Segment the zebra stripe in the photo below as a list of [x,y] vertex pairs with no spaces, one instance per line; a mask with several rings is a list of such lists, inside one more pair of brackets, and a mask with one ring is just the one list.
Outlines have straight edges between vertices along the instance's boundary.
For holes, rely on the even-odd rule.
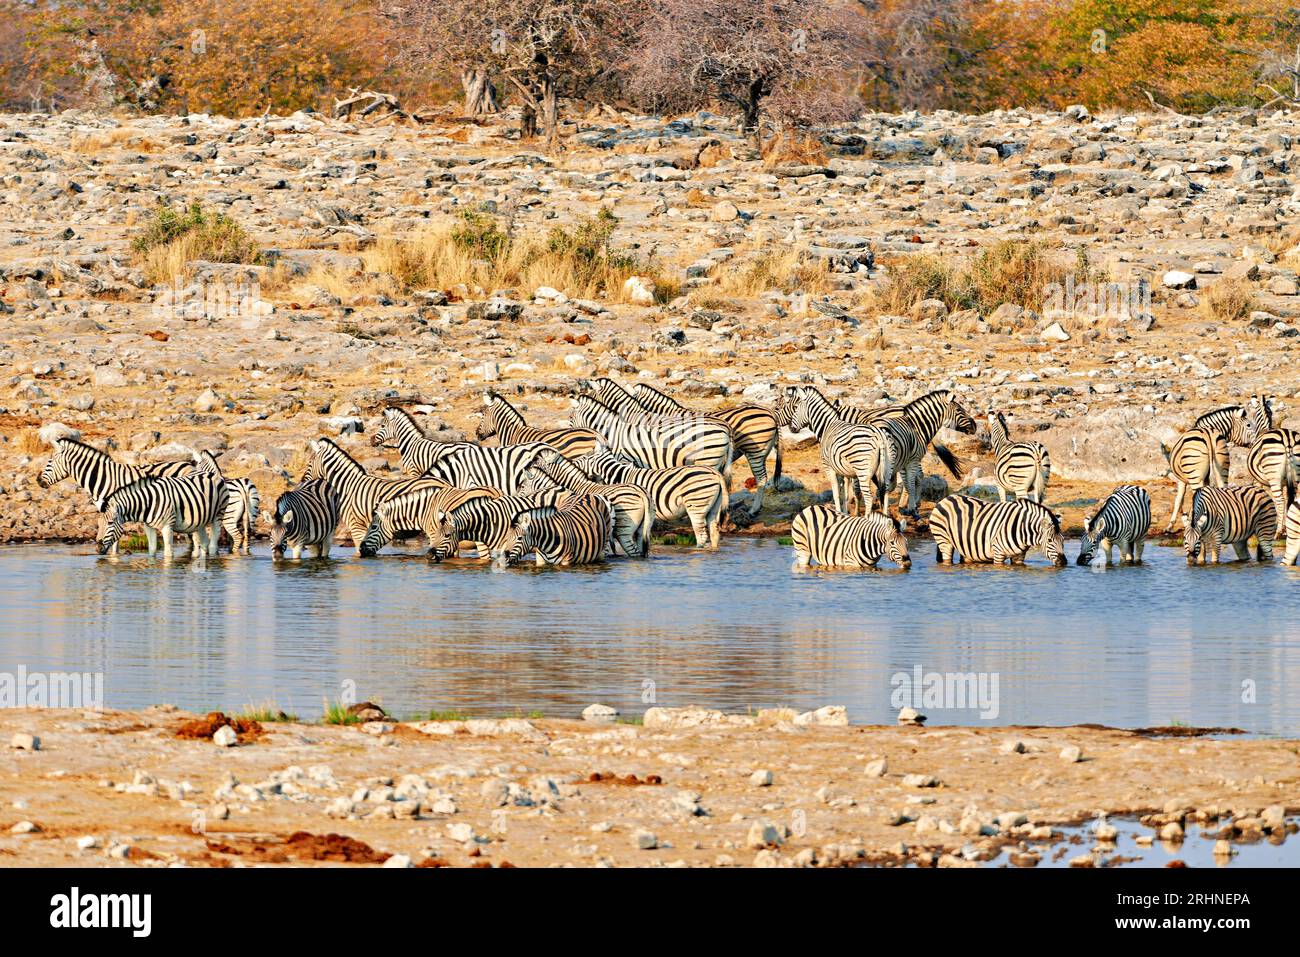
[[875,567],[881,556],[887,554],[891,561],[905,569],[911,566],[906,539],[893,519],[881,512],[859,517],[845,516],[824,505],[815,505],[803,509],[792,522],[791,531],[797,567],[806,567],[812,563],[835,567]]
[[572,401],[571,423],[577,427],[590,428],[597,432],[612,449],[643,467],[660,468],[682,465],[701,465],[714,468],[726,475],[733,457],[731,431],[725,424],[706,416],[659,417],[646,421],[623,420],[614,410],[589,396],[578,395]]
[[1085,514],[1081,547],[1077,565],[1095,564],[1101,566],[1111,564],[1112,546],[1119,545],[1121,563],[1141,563],[1144,541],[1151,523],[1151,504],[1149,494],[1139,486],[1122,485],[1115,488],[1105,499],[1095,514]]
[[[710,414],[730,428],[733,441],[733,462],[743,456],[748,463],[756,484],[754,496],[749,507],[750,515],[757,515],[761,509],[765,491],[781,476],[782,456],[779,438],[780,429],[773,411],[757,403],[746,403],[735,407],[722,409]],[[664,415],[687,413],[693,411],[647,383],[638,383],[633,390],[633,399],[647,412]],[[775,450],[776,457],[774,470],[770,478],[767,473],[766,459]]]
[[653,502],[656,521],[673,521],[684,516],[688,518],[694,531],[696,547],[718,548],[720,541],[720,526],[726,510],[727,494],[725,479],[717,470],[701,466],[680,466],[664,469],[639,468],[619,459],[606,449],[574,461],[576,467],[593,480],[606,483],[630,483],[643,489]]
[[492,488],[507,496],[519,494],[519,483],[524,472],[543,451],[551,450],[549,446],[538,443],[529,444],[492,447],[467,445],[457,447],[445,455],[425,473],[426,477],[438,479],[461,489]]
[[37,479],[39,487],[49,488],[71,475],[78,486],[86,490],[95,503],[97,510],[101,510],[106,499],[119,489],[144,477],[174,477],[190,473],[193,469],[192,463],[187,461],[162,463],[140,466],[132,466],[118,461],[97,448],[69,438],[61,438],[54,443],[55,450]]
[[464,489],[447,486],[419,488],[394,497],[378,506],[360,546],[360,553],[364,558],[373,556],[402,532],[423,532],[431,538],[429,530],[437,524],[436,516],[476,498],[501,496],[497,490],[485,488]]
[[1194,492],[1205,486],[1221,487],[1227,484],[1229,460],[1228,442],[1221,433],[1200,429],[1186,431],[1170,448],[1161,443],[1160,448],[1169,465],[1169,472],[1178,484],[1173,510],[1164,531],[1169,532],[1182,513],[1182,506],[1186,492],[1190,489]]
[[1203,487],[1194,494],[1191,515],[1184,518],[1184,544],[1188,564],[1218,562],[1223,545],[1232,545],[1239,559],[1250,560],[1250,541],[1255,540],[1255,554],[1258,561],[1264,561],[1272,556],[1278,523],[1273,503],[1266,491],[1258,486]]
[[986,502],[968,496],[954,495],[940,501],[930,515],[930,527],[936,543],[938,562],[951,565],[959,555],[963,562],[1023,564],[1027,551],[1037,548],[1058,568],[1067,564],[1058,516],[1044,506],[1025,498],[996,503]]
[[527,509],[554,505],[571,493],[563,490],[551,490],[527,496],[517,495],[497,498],[476,497],[449,510],[435,510],[431,522],[425,529],[430,541],[428,556],[438,562],[457,554],[461,541],[475,542],[479,559],[501,551],[509,542],[515,517]]
[[1285,517],[1292,502],[1296,500],[1296,488],[1300,480],[1300,431],[1284,428],[1277,428],[1263,432],[1251,447],[1247,456],[1247,467],[1250,478],[1267,489],[1272,499],[1276,515]]
[[566,458],[574,458],[594,451],[602,441],[601,436],[592,430],[567,427],[551,428],[536,428],[528,426],[523,416],[505,398],[490,390],[486,395],[486,407],[476,428],[476,438],[481,442],[494,435],[498,436],[501,446],[541,443],[553,448]]
[[226,489],[223,480],[206,473],[193,473],[184,476],[159,478],[145,477],[112,493],[105,502],[97,544],[99,554],[104,554],[120,540],[126,522],[139,522],[147,528],[150,555],[156,552],[156,535],[161,535],[164,557],[172,558],[172,533],[189,534],[193,542],[192,558],[216,554],[217,525],[225,506]]
[[448,443],[436,442],[427,438],[409,413],[402,409],[391,407],[384,410],[380,425],[370,440],[372,446],[381,447],[391,442],[399,449],[402,472],[409,476],[416,477],[422,476],[437,464],[444,457],[459,448],[470,447],[469,443]]
[[631,483],[599,483],[591,480],[574,464],[555,452],[543,452],[536,463],[526,472],[521,488],[522,494],[529,494],[557,485],[579,494],[598,495],[607,500],[614,509],[613,538],[629,557],[646,557],[650,551],[655,508],[648,493],[639,486]]
[[[881,427],[849,423],[839,418],[832,406],[819,391],[810,386],[786,388],[787,401],[780,407],[779,414],[788,417],[788,426],[795,430],[810,429],[817,435],[826,476],[832,487],[836,511],[846,513],[845,498],[851,492],[865,513],[873,511],[877,503],[887,512],[889,504],[888,495],[895,482],[895,457],[905,454],[891,434]],[[852,482],[855,478],[858,486],[855,493]]]
[[270,540],[273,558],[282,558],[287,549],[293,558],[298,561],[304,548],[313,547],[318,558],[327,557],[339,522],[341,509],[338,495],[329,483],[321,479],[303,481],[277,498],[274,514],[263,511],[262,520],[271,527]]
[[1018,498],[1025,497],[1041,504],[1049,480],[1051,467],[1050,458],[1047,448],[1039,442],[1033,441],[1012,442],[1005,416],[1001,411],[989,410],[987,418],[992,448],[996,457],[995,474],[1001,501],[1005,501],[1008,493]]
[[1283,564],[1290,566],[1295,565],[1300,557],[1300,500],[1292,502],[1286,513],[1285,522],[1285,548]]
[[384,502],[406,492],[425,487],[445,487],[446,483],[436,479],[385,479],[368,475],[360,464],[332,441],[325,437],[310,443],[311,458],[304,475],[304,481],[324,478],[339,497],[342,518],[359,556],[361,543],[370,525],[375,509]]
[[1222,434],[1230,445],[1245,447],[1251,446],[1260,434],[1272,428],[1272,403],[1270,397],[1258,394],[1252,395],[1246,404],[1219,408],[1206,413],[1196,419],[1193,428]]
[[614,522],[613,510],[609,502],[601,496],[576,493],[554,507],[534,507],[518,513],[513,519],[509,543],[504,550],[503,561],[506,566],[518,564],[529,551],[535,553],[537,565],[549,564],[559,566],[595,563],[604,561]]
[[[260,494],[253,483],[247,478],[230,479],[224,476],[214,454],[207,451],[198,451],[193,454],[194,471],[211,474],[224,480],[226,493],[226,506],[220,522],[231,542],[232,554],[249,554],[251,550],[252,527],[260,507]],[[218,545],[213,542],[214,551]]]

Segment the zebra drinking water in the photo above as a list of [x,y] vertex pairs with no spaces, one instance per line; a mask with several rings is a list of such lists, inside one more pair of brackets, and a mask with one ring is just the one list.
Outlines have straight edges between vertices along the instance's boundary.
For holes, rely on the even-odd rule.
[[1232,545],[1239,559],[1249,560],[1253,541],[1256,558],[1261,562],[1271,557],[1278,523],[1276,510],[1266,490],[1257,486],[1202,487],[1194,494],[1190,516],[1184,516],[1184,545],[1188,564],[1217,563],[1223,546]]
[[263,522],[271,526],[270,541],[273,557],[279,559],[288,550],[294,560],[298,560],[304,548],[313,548],[318,558],[328,557],[331,544],[340,519],[340,504],[338,496],[328,482],[321,479],[303,481],[277,498],[274,513],[262,511]]
[[650,550],[653,524],[656,516],[655,507],[649,494],[640,486],[630,483],[599,483],[591,480],[575,465],[556,452],[543,452],[533,466],[526,472],[521,488],[522,494],[530,494],[557,485],[579,494],[594,494],[606,499],[614,509],[613,539],[628,557],[646,558]]
[[510,532],[503,544],[502,562],[507,566],[518,564],[527,553],[535,553],[537,565],[549,564],[563,567],[604,561],[614,522],[613,510],[609,502],[601,496],[588,494],[573,494],[557,506],[533,507],[517,513],[513,518]]
[[943,564],[952,564],[958,555],[963,562],[1023,564],[1027,551],[1037,548],[1058,568],[1067,565],[1059,517],[1045,506],[1025,498],[996,503],[986,502],[969,496],[953,495],[938,502],[930,516],[930,527],[936,544],[937,560]]
[[[161,537],[164,556],[169,559],[173,556],[172,533],[190,534],[193,545],[191,557],[215,556],[218,524],[225,507],[226,487],[222,479],[207,473],[193,473],[184,476],[159,478],[146,477],[116,490],[105,500],[97,544],[99,554],[106,554],[122,537],[126,522],[139,522]],[[154,537],[150,536],[150,554],[155,554]]]
[[1119,545],[1121,563],[1141,563],[1144,543],[1151,521],[1151,504],[1149,494],[1139,486],[1122,485],[1116,488],[1105,499],[1095,514],[1089,513],[1084,515],[1081,547],[1077,562],[1080,566],[1092,564],[1102,567],[1111,564],[1112,547]]
[[804,509],[792,520],[791,531],[797,567],[806,567],[812,563],[833,567],[875,567],[881,556],[888,555],[889,559],[904,569],[910,568],[911,563],[906,540],[896,521],[884,513],[875,512],[859,517],[846,516],[824,505],[814,505]]

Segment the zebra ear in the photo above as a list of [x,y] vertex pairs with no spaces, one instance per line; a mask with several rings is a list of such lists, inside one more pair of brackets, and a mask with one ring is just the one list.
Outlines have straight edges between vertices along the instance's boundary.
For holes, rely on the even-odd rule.
[[274,525],[274,518],[268,510],[263,509],[260,514],[260,518],[263,523],[269,525]]
[[282,517],[282,524],[288,524],[294,520],[294,511],[290,509],[285,511]]

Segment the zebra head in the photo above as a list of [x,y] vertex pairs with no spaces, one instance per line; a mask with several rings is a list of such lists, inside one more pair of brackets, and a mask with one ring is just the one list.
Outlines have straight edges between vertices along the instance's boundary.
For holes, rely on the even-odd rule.
[[1182,515],[1182,521],[1184,532],[1184,547],[1188,565],[1194,565],[1200,562],[1207,543],[1210,537],[1210,516],[1207,511],[1202,511],[1199,516]]
[[451,511],[436,509],[433,522],[426,530],[430,545],[426,556],[436,562],[440,562],[454,555],[459,545],[459,532]]
[[1081,542],[1080,552],[1076,560],[1076,566],[1086,566],[1092,563],[1097,554],[1098,545],[1104,536],[1105,528],[1105,518],[1086,512],[1083,518],[1083,534]]
[[318,440],[312,440],[308,446],[309,461],[300,482],[305,482],[326,478],[323,467],[325,448],[324,443]]
[[1035,544],[1042,552],[1045,558],[1057,567],[1064,567],[1068,564],[1063,536],[1060,525],[1060,515],[1041,505],[1034,509],[1035,515],[1032,520],[1035,532]]
[[977,429],[975,420],[958,400],[955,394],[950,394],[947,402],[944,407],[941,422],[941,427],[947,427],[964,434],[974,434]]
[[38,485],[43,488],[48,488],[58,483],[71,474],[71,467],[70,460],[72,447],[66,440],[59,440],[54,444],[56,449],[38,477]]
[[1264,394],[1256,394],[1251,396],[1244,410],[1247,418],[1254,429],[1251,435],[1252,443],[1261,433],[1273,429],[1273,415],[1274,411],[1272,398]]
[[398,414],[395,409],[389,408],[384,410],[378,427],[371,437],[370,444],[374,447],[381,447],[397,440],[396,419]]
[[888,523],[890,527],[885,533],[884,541],[886,546],[886,553],[891,561],[903,569],[910,569],[911,562],[906,538],[897,520],[882,514],[881,519]]
[[555,488],[557,484],[535,464],[529,466],[521,473],[516,492],[520,496],[531,496]]
[[515,517],[510,530],[500,544],[497,560],[500,565],[508,567],[519,564],[526,554],[534,550],[532,513],[530,509]]
[[263,523],[270,527],[269,538],[273,557],[282,558],[285,551],[285,542],[294,519],[294,513],[291,508],[281,512],[277,511],[274,515],[266,510],[262,511],[261,516]]
[[105,504],[100,516],[96,546],[98,554],[103,555],[108,553],[117,543],[121,538],[124,532],[124,524],[116,504],[110,502]]
[[490,390],[485,393],[485,404],[475,428],[476,439],[481,442],[497,434],[498,428],[498,415],[496,409],[496,394]]
[[374,557],[378,552],[394,538],[394,528],[392,518],[392,510],[387,502],[375,510],[370,523],[359,547],[360,557]]
[[774,413],[779,426],[787,428],[793,428],[792,423],[800,402],[801,395],[798,386],[786,386],[780,393],[775,404]]

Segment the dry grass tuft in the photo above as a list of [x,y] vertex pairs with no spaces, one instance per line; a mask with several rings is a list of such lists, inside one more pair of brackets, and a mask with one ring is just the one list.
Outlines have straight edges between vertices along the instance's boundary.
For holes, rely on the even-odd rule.
[[1220,280],[1212,285],[1200,299],[1201,309],[1207,317],[1220,321],[1244,321],[1257,307],[1257,301],[1251,284],[1243,280]]
[[37,455],[47,450],[47,446],[41,441],[37,429],[27,429],[18,433],[14,440],[16,451],[25,455]]
[[89,134],[73,138],[70,147],[73,152],[92,155],[111,149],[128,149],[151,153],[166,150],[164,145],[126,127],[119,127],[103,133]]
[[149,282],[157,284],[188,277],[190,263],[197,260],[213,262],[254,264],[260,261],[261,253],[249,234],[241,225],[223,214],[206,212],[198,202],[182,209],[161,205],[156,209],[152,219],[133,240],[132,246]]
[[800,292],[816,296],[830,291],[830,271],[827,261],[809,256],[804,246],[789,245],[756,247],[746,250],[738,250],[734,258],[739,264],[726,263],[719,267],[720,278],[716,286],[710,288],[708,294],[734,298],[754,298],[769,290],[779,290],[787,294]]
[[827,161],[827,155],[823,144],[817,137],[794,130],[780,129],[768,140],[762,146],[761,150],[764,164],[769,167],[784,165],[824,165]]

